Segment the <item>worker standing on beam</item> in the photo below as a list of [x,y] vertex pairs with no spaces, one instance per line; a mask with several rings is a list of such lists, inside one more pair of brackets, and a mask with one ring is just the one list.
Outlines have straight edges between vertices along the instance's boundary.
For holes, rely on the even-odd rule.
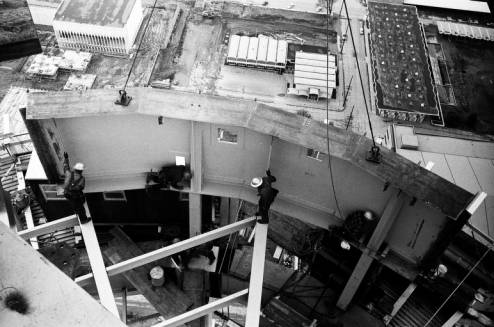
[[269,215],[268,215],[270,207],[273,202],[279,191],[272,187],[272,183],[276,181],[276,179],[271,173],[269,169],[267,169],[265,177],[254,177],[251,182],[251,186],[257,188],[258,192],[259,199],[258,208],[258,212],[256,212],[256,216],[261,216],[261,219],[257,222],[264,224],[269,223]]
[[79,218],[81,223],[85,223],[90,222],[91,218],[87,216],[84,206],[85,201],[85,197],[83,192],[85,185],[85,178],[82,174],[84,169],[83,163],[77,162],[73,168],[73,172],[70,168],[68,152],[64,152],[64,172],[65,176],[64,183],[64,195],[66,199],[68,199],[74,211]]

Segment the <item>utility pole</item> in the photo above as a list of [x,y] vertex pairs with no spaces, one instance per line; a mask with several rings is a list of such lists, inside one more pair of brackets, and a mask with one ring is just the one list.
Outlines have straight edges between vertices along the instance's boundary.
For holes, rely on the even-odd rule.
[[353,114],[354,106],[356,105],[353,105],[349,116],[348,119],[346,127],[346,130],[348,130],[350,124],[353,119]]
[[348,85],[347,90],[344,97],[343,103],[343,107],[345,107],[348,94],[349,94],[349,92],[353,78],[353,74]]

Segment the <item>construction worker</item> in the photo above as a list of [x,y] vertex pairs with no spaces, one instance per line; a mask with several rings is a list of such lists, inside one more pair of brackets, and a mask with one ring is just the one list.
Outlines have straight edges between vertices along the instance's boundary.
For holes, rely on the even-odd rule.
[[86,216],[86,212],[84,207],[85,199],[83,191],[85,186],[85,178],[82,174],[84,169],[83,163],[77,162],[73,168],[73,172],[70,168],[68,152],[64,152],[64,172],[65,176],[64,183],[64,195],[66,199],[68,199],[74,211],[79,218],[81,223],[87,223],[91,218]]
[[165,166],[161,168],[160,172],[151,172],[147,174],[146,185],[146,189],[150,189],[154,188],[154,185],[158,185],[158,187],[163,187],[168,188],[172,187],[175,189],[181,190],[185,187],[189,187],[192,176],[192,174],[189,166],[177,165],[172,165],[168,166]]
[[272,187],[272,183],[276,181],[276,179],[271,173],[269,169],[267,169],[265,177],[254,177],[251,182],[251,186],[257,188],[258,192],[259,199],[258,206],[258,212],[256,212],[256,216],[261,216],[261,218],[258,222],[266,225],[269,221],[269,217],[268,215],[269,209],[279,191]]

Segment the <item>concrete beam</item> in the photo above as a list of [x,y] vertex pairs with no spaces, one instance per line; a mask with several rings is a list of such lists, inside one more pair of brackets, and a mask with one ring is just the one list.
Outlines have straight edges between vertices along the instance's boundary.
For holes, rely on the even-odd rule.
[[34,325],[39,326],[56,326],[89,327],[101,326],[110,327],[126,327],[123,323],[102,306],[84,290],[76,285],[70,278],[52,264],[14,233],[9,230],[8,226],[0,223],[0,274],[3,287],[9,287],[2,291],[2,297],[15,289],[24,295],[28,302],[28,311],[25,315],[6,308],[2,305],[2,311],[0,315],[0,326],[30,327]]
[[[366,137],[327,125],[313,121],[310,126],[305,126],[304,118],[292,113],[255,101],[175,90],[164,90],[153,88],[133,88],[128,90],[129,94],[133,94],[134,98],[128,107],[114,105],[114,90],[92,89],[81,93],[76,91],[52,92],[40,94],[32,93],[28,94],[27,121],[39,122],[51,119],[85,117],[89,116],[131,114],[150,115],[154,117],[161,116],[168,118],[242,127],[259,133],[275,136],[280,139],[297,145],[326,152],[328,131],[333,156],[348,162],[385,182],[390,182],[393,187],[401,189],[413,197],[439,208],[448,216],[456,218],[471,198],[472,194],[435,174],[426,170],[405,158],[385,148],[381,148],[383,162],[379,165],[363,160],[372,146],[372,141]],[[44,138],[45,146],[51,142]],[[28,129],[31,134],[32,126],[28,124]]]
[[[380,219],[367,245],[368,251],[377,251],[387,235],[398,214],[405,202],[407,197],[403,192],[398,191],[393,194],[388,202]],[[337,307],[343,310],[347,308],[352,299],[365,276],[372,262],[372,258],[366,253],[363,252],[347,283],[337,302]]]
[[268,229],[268,224],[264,224],[256,223],[256,230],[253,253],[251,267],[248,302],[245,327],[255,327],[259,326],[260,315],[263,286],[264,269],[266,248]]
[[[117,317],[119,317],[119,313],[115,301],[114,296],[108,276],[106,272],[102,255],[92,220],[80,225],[89,259],[94,276],[101,304]],[[84,205],[88,217],[90,217],[90,213],[86,202]]]
[[[251,217],[244,220],[217,229],[168,246],[163,248],[140,255],[129,260],[126,260],[108,267],[106,269],[108,276],[116,275],[152,262],[172,255],[213,240],[230,234],[247,227],[255,223],[257,217]],[[93,281],[93,274],[88,274],[83,276],[76,278],[76,282],[81,286],[87,285]]]
[[193,237],[200,234],[202,229],[202,195],[195,193],[189,193],[189,237]]
[[191,182],[191,192],[200,192],[202,189],[203,174],[202,165],[202,149],[203,151],[201,130],[199,126],[200,122],[191,121],[191,139],[190,149],[191,156],[190,163],[192,174],[193,174]]
[[207,315],[212,312],[216,310],[227,306],[238,301],[248,293],[248,289],[246,289],[228,296],[207,304],[205,305],[187,312],[181,315],[167,320],[161,323],[151,326],[154,327],[171,327],[180,326],[185,323],[189,322],[200,317]]
[[40,225],[33,228],[24,230],[19,232],[18,235],[22,238],[26,240],[34,237],[43,235],[60,230],[78,225],[79,223],[78,219],[76,215],[72,215],[67,217],[59,219]]

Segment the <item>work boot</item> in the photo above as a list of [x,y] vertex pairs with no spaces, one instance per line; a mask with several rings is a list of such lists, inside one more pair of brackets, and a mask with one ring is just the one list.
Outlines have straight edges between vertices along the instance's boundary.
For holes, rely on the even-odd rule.
[[259,218],[261,219],[257,219],[257,222],[261,224],[267,224],[269,223],[268,219],[267,219]]
[[87,217],[84,219],[80,218],[81,225],[82,224],[84,224],[89,222],[90,220],[91,222],[91,217]]
[[212,265],[216,259],[215,254],[214,256],[214,252],[210,251],[208,255],[209,263],[209,265]]

